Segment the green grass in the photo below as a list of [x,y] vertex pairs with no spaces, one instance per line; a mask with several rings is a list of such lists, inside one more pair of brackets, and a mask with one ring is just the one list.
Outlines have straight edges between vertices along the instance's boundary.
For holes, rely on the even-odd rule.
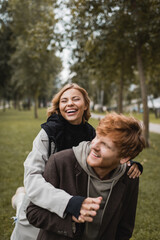
[[[152,123],[160,124],[160,118],[155,118],[155,114],[154,113],[150,113],[149,116],[149,121]],[[142,113],[132,113],[131,116],[132,115],[136,118],[140,120],[144,119],[143,118],[143,117]],[[130,114],[126,114],[126,115],[130,115]]]
[[[149,121],[152,123],[160,124],[160,118],[156,118],[154,113],[149,113]],[[131,115],[140,120],[144,119],[143,118],[143,117],[142,113],[137,113],[131,112],[133,113],[123,113],[128,116]],[[105,117],[106,113],[106,112],[101,113],[97,111],[94,111],[95,114],[99,114],[103,116],[104,115]]]
[[[46,122],[46,110],[42,109],[39,112],[39,119],[34,119],[32,111],[22,111],[8,110],[5,112],[0,111],[0,184],[0,192],[1,196],[0,201],[0,240],[9,240],[13,227],[11,217],[15,215],[15,210],[11,206],[11,198],[15,192],[16,188],[23,184],[23,162],[31,149],[33,140],[39,131],[41,123]],[[136,223],[132,240],[160,240],[159,222],[160,204],[159,205],[160,195],[160,189],[159,185],[160,179],[160,164],[159,160],[160,152],[159,144],[160,140],[160,135],[156,134],[150,134],[151,145],[150,149],[145,149],[136,159],[144,164],[144,170],[143,174],[140,178],[140,185],[139,196],[136,220]],[[94,126],[98,125],[98,121],[91,119],[90,123]]]
[[23,185],[23,163],[26,157],[30,151],[32,147],[32,142],[35,137],[40,129],[40,124],[46,120],[46,112],[43,110],[38,111],[40,116],[38,120],[33,118],[33,113],[26,111],[21,112],[13,110],[8,110],[5,112],[0,111],[0,153],[1,151],[0,160],[0,191],[1,195],[0,202],[0,240],[8,240],[13,228],[11,217],[15,215],[15,211],[11,208],[11,198],[15,192],[16,188]]
[[159,240],[160,238],[159,223],[160,203],[159,205],[160,197],[160,173],[159,175],[160,169],[160,157],[159,159],[160,153],[159,143],[160,141],[160,135],[156,134],[152,134],[150,135],[151,141],[151,146],[149,149],[145,149],[136,159],[144,164],[144,170],[143,174],[140,178],[140,182],[139,197],[137,212],[136,217],[136,223],[133,238],[131,239],[136,240]]

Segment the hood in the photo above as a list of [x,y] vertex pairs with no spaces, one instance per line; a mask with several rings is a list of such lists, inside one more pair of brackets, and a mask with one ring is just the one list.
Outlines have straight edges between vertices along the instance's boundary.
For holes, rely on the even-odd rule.
[[87,164],[86,160],[89,154],[90,150],[90,146],[91,142],[90,141],[86,142],[88,141],[84,141],[82,142],[77,146],[72,148],[76,158],[78,162],[85,172],[90,175],[91,174],[88,168],[88,164]]

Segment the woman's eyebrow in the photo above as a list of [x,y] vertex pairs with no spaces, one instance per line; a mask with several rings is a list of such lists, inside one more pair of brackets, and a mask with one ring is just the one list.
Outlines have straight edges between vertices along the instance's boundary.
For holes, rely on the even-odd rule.
[[[59,100],[67,100],[69,98],[65,97],[63,97]],[[72,100],[74,98],[80,98],[80,96],[72,96]]]
[[62,100],[63,98],[63,100],[68,98],[64,97],[63,97],[59,100]]
[[77,97],[81,97],[77,95],[78,96],[73,96],[73,98]]

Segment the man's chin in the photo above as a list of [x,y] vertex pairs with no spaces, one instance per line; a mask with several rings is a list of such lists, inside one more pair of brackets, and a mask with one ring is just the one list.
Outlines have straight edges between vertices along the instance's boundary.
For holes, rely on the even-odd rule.
[[97,162],[93,159],[90,157],[88,158],[87,159],[87,164],[91,167],[98,167],[97,164]]

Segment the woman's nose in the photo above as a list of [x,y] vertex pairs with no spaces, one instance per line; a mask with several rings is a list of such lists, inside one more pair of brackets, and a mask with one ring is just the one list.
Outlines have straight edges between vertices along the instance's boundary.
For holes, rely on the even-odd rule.
[[72,99],[69,99],[67,103],[67,105],[73,105],[73,103]]

